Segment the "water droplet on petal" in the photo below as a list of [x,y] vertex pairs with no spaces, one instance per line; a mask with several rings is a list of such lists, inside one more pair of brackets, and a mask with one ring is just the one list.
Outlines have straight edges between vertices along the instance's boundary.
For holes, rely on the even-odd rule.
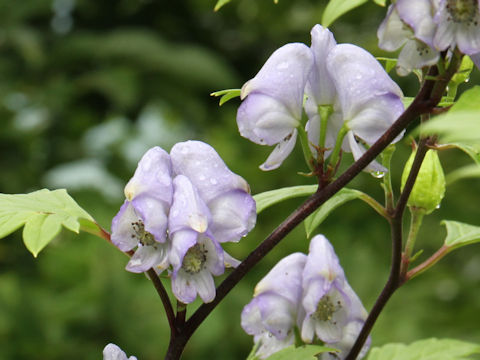
[[286,62],[283,62],[277,65],[277,70],[284,70],[288,68],[289,67],[289,63],[285,61]]
[[211,180],[210,178],[210,182],[212,185],[216,185],[217,184],[217,180],[212,178]]
[[385,176],[385,172],[381,171],[371,171],[370,174],[374,177],[378,179],[380,179],[384,177]]

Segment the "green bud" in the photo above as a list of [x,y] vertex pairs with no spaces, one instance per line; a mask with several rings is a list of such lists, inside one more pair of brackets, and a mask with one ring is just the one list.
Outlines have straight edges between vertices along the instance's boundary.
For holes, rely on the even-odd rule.
[[[407,204],[411,209],[422,210],[426,214],[433,212],[439,205],[445,194],[445,176],[436,150],[428,150],[422,164],[414,185]],[[409,174],[415,157],[416,151],[415,149],[406,163],[402,176],[402,183],[401,188],[403,189],[406,181]]]

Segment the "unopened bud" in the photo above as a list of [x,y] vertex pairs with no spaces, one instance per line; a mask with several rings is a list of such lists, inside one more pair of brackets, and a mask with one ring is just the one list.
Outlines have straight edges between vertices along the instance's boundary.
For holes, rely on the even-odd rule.
[[[444,196],[445,192],[445,176],[436,150],[428,150],[420,169],[411,193],[407,203],[409,207],[423,210],[427,215],[439,207],[440,203]],[[402,191],[408,177],[416,154],[416,150],[414,150],[411,155],[406,164],[402,176]]]

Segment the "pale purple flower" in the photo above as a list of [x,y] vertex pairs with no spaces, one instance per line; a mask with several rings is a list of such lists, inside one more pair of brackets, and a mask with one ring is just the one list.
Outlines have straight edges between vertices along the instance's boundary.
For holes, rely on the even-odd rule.
[[136,360],[138,359],[134,356],[127,357],[127,356],[124,351],[123,351],[116,345],[112,343],[108,343],[110,344],[106,345],[103,351],[103,360]]
[[259,167],[263,170],[272,170],[279,167],[292,150],[295,144],[297,135],[297,128],[300,124],[301,120],[304,88],[313,63],[313,55],[306,45],[298,43],[290,43],[276,50],[270,57],[255,77],[244,84],[241,91],[241,97],[243,101],[237,112],[237,123],[241,135],[256,143],[263,145],[277,145],[265,162]]
[[[405,76],[415,69],[436,64],[439,58],[439,52],[432,48],[433,38],[436,26],[433,21],[433,12],[429,3],[421,2],[417,2],[417,0],[399,0],[394,4],[390,5],[386,17],[378,29],[377,34],[379,41],[379,47],[388,51],[394,51],[403,46],[398,58],[396,66],[397,73],[401,76]],[[408,23],[420,22],[421,25],[417,27],[417,33],[416,35]],[[397,9],[403,10],[407,13],[407,19],[401,19]],[[404,10],[413,6],[417,7],[415,12],[409,12]]]
[[[363,326],[364,321],[351,321],[344,327],[342,339],[336,343],[328,344],[328,346],[332,346],[339,351],[332,353],[323,353],[321,357],[322,360],[342,360],[346,357],[353,346]],[[365,356],[369,349],[371,343],[371,339],[369,336],[357,357],[357,359],[361,359]]]
[[126,252],[137,249],[125,268],[129,271],[138,273],[144,272],[153,267],[165,268],[167,264],[167,218],[172,196],[171,167],[169,156],[165,151],[158,147],[154,147],[145,154],[140,161],[134,175],[125,188],[126,200],[118,213],[112,221],[112,227],[111,242],[121,250]]
[[[383,68],[373,56],[362,48],[349,44],[339,44],[329,52],[327,59],[327,68],[337,90],[337,98],[345,126],[349,129],[342,146],[343,150],[352,153],[355,160],[361,157],[366,150],[361,142],[371,146],[388,129],[405,109],[401,100],[403,96],[401,89],[388,75]],[[368,166],[368,170],[379,171],[386,171],[383,167],[374,161]],[[401,139],[402,133],[395,141]]]
[[282,259],[272,269],[256,286],[253,300],[243,308],[241,319],[241,325],[248,334],[253,335],[255,344],[260,343],[256,355],[263,360],[272,354],[294,343],[294,334],[293,329],[296,324],[297,312],[302,293],[301,275],[305,265],[306,255],[301,253],[294,253]]
[[301,326],[301,336],[303,341],[310,344],[316,338],[333,347],[341,346],[348,341],[348,325],[353,322],[363,323],[367,317],[367,313],[358,297],[348,283],[332,246],[323,235],[317,235],[311,240],[308,257],[302,275],[303,296],[302,301],[302,312],[299,312],[299,322]]

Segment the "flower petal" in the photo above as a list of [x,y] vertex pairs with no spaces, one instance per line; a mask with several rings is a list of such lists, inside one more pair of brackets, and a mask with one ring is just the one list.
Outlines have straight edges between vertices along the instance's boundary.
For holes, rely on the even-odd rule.
[[277,145],[264,163],[260,167],[261,170],[266,171],[273,170],[279,167],[292,151],[296,143],[297,134],[297,130],[293,129],[292,133],[288,135],[281,141]]
[[[347,134],[346,139],[348,143],[349,150],[353,156],[355,161],[359,159],[366,151],[364,147],[357,142],[354,135],[352,131],[349,131]],[[365,171],[385,173],[387,169],[381,165],[374,159],[364,170]]]
[[234,190],[220,195],[208,203],[212,216],[210,230],[215,240],[221,243],[230,241],[237,242],[250,231],[252,230],[256,222],[256,205],[255,201],[251,195],[241,190]]
[[200,271],[200,272],[192,276],[191,281],[201,299],[202,299],[204,303],[208,303],[214,300],[216,294],[215,285],[212,274],[207,271]]
[[112,243],[116,246],[122,251],[126,252],[132,250],[138,243],[138,239],[134,230],[131,224],[138,221],[139,217],[135,211],[131,203],[127,200],[125,200],[118,213],[113,219],[111,228],[112,232],[111,235],[111,239]]
[[167,257],[167,244],[162,244],[157,243],[153,245],[146,245],[144,246],[140,245],[131,258],[126,267],[126,270],[135,273],[139,273],[144,272],[159,265],[163,268],[165,268],[164,262],[166,261]]
[[153,235],[156,241],[161,242],[166,242],[167,218],[167,210],[164,203],[156,198],[148,196],[148,194],[144,193],[134,198],[131,203],[137,213],[142,220],[146,231]]
[[429,66],[436,64],[439,58],[439,52],[431,48],[427,45],[417,40],[409,40],[405,45],[399,55],[398,60],[396,67],[397,73],[401,76],[405,76],[409,74],[413,69],[421,69],[422,67]]
[[412,35],[413,31],[407,27],[401,19],[399,15],[395,5],[390,5],[387,12],[386,18],[382,22],[377,32],[377,36],[379,40],[379,48],[389,51],[394,51],[401,47],[408,39]]
[[435,9],[432,5],[430,0],[398,0],[395,5],[401,19],[409,25],[413,30],[416,38],[433,47],[433,38],[437,27],[434,21],[434,15]]
[[171,263],[174,270],[174,273],[180,269],[182,265],[184,257],[188,250],[197,243],[198,233],[189,229],[176,231],[171,237],[171,248],[169,254],[169,262]]
[[186,272],[182,269],[178,270],[180,271],[172,273],[172,291],[177,299],[184,303],[184,304],[188,304],[194,301],[197,295],[196,289],[194,285],[191,281],[191,275]]
[[228,168],[215,150],[208,144],[198,141],[185,141],[187,142],[178,143],[172,148],[170,154],[172,161],[173,168],[176,174],[181,174],[187,176],[207,205],[213,199],[222,193],[237,189],[250,193],[248,183],[241,177],[233,172]]
[[110,344],[106,345],[103,351],[103,360],[137,360],[136,356],[132,356],[128,358],[124,351],[123,351],[116,345],[112,343],[108,343]]

